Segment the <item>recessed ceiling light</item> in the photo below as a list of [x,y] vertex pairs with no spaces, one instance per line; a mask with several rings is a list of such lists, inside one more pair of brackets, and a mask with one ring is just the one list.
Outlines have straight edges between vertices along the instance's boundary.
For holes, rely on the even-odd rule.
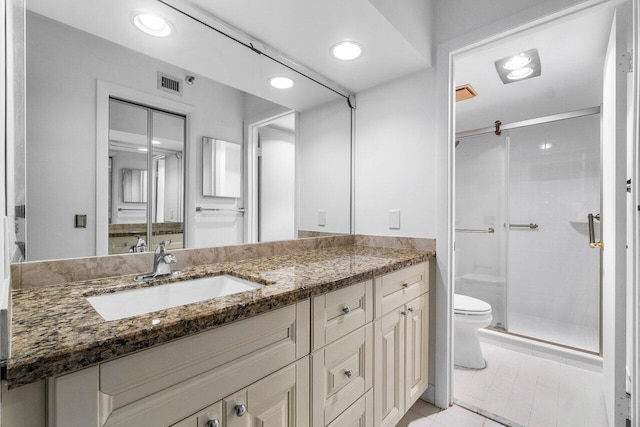
[[549,143],[543,143],[539,145],[539,148],[544,151],[551,149],[553,146],[553,144]]
[[294,86],[295,85],[295,81],[289,77],[285,76],[274,76],[269,79],[269,82],[272,87],[279,89],[288,89]]
[[152,140],[152,144],[156,145],[160,145],[161,143],[160,141],[156,140]]
[[148,149],[146,148],[139,148],[136,150],[143,152],[148,152]]
[[158,37],[167,37],[172,33],[173,29],[169,22],[160,16],[149,14],[139,14],[134,17],[134,23],[138,29],[150,35]]
[[339,60],[348,61],[356,59],[362,55],[364,49],[362,45],[356,42],[352,41],[344,41],[334,45],[331,49],[332,55]]
[[529,76],[533,73],[533,69],[529,67],[522,67],[524,68],[519,68],[512,71],[507,75],[507,78],[513,80],[517,80],[525,78]]
[[522,53],[516,56],[515,56],[510,59],[505,63],[504,62],[503,68],[510,70],[515,70],[523,67],[531,62],[531,58],[527,57]]
[[536,77],[541,75],[541,62],[537,49],[530,49],[513,56],[509,56],[496,61],[495,62],[495,67],[498,74],[503,83],[508,84]]

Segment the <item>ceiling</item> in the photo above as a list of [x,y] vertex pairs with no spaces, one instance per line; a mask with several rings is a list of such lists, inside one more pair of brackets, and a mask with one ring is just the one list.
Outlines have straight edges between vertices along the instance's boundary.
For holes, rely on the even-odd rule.
[[[303,65],[354,92],[358,92],[404,75],[428,68],[431,64],[431,58],[420,53],[385,17],[369,0],[240,0],[186,0],[187,2],[235,27],[274,48]],[[343,40],[356,40],[364,46],[364,54],[355,61],[339,61],[331,56],[330,47]],[[423,27],[427,20],[416,17]],[[420,8],[414,7],[415,14],[420,14]],[[405,0],[404,7],[412,7]],[[422,4],[428,0],[420,0]]]
[[[430,55],[416,43],[411,44],[405,36],[399,32],[369,0],[246,0],[240,1],[222,0],[214,2],[207,0],[168,0],[167,3],[181,10],[194,10],[227,23],[280,52],[295,62],[312,70],[352,92],[356,92],[429,67],[431,63]],[[157,0],[26,0],[26,6],[30,10],[78,29],[183,68],[186,74],[195,73],[295,110],[301,111],[341,97],[326,88],[223,36]],[[175,33],[166,38],[156,38],[141,33],[132,24],[133,17],[140,12],[154,13],[167,18],[175,28]],[[353,61],[341,62],[330,55],[330,48],[336,43],[346,39],[356,40],[365,46],[363,56]],[[286,91],[273,89],[266,83],[271,75],[291,75],[296,82],[294,89]],[[423,25],[429,18],[423,7],[407,28]],[[398,17],[392,17],[394,22],[398,25]],[[427,0],[406,0],[424,2]],[[403,15],[404,22],[410,22]]]
[[[607,9],[592,13],[570,20],[565,20],[548,25],[543,28],[493,43],[456,60],[454,64],[456,85],[471,84],[478,94],[475,98],[456,103],[456,128],[457,132],[492,126],[495,120],[507,123],[601,105],[602,99],[602,85],[604,61],[613,12]],[[542,73],[539,77],[508,84],[502,83],[495,69],[494,61],[525,51],[537,47],[541,61]]]

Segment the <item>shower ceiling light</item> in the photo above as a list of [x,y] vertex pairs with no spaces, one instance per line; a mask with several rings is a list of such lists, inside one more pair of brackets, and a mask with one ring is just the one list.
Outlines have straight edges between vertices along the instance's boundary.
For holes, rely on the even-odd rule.
[[143,152],[148,152],[148,149],[146,148],[139,148],[136,150]]
[[553,146],[553,144],[549,143],[543,143],[539,145],[539,148],[544,151],[551,149]]
[[507,75],[507,78],[512,80],[516,80],[523,79],[531,75],[534,71],[532,68],[528,67],[522,67],[524,68],[519,68],[512,71]]
[[139,14],[134,17],[133,22],[137,28],[147,34],[158,37],[168,37],[173,31],[172,27],[169,22],[160,16],[148,14]]
[[295,81],[291,78],[286,76],[274,76],[269,79],[269,82],[272,87],[279,89],[288,89],[294,86],[295,85]]
[[350,61],[356,59],[362,55],[364,49],[362,45],[354,41],[344,41],[334,45],[331,49],[331,54],[337,59],[344,61]]
[[511,58],[505,63],[504,62],[503,68],[510,70],[515,70],[523,67],[531,62],[531,58],[527,57],[522,53]]
[[507,84],[539,76],[541,75],[541,64],[539,55],[537,49],[531,49],[527,51],[495,61],[496,70],[500,78],[504,84]]

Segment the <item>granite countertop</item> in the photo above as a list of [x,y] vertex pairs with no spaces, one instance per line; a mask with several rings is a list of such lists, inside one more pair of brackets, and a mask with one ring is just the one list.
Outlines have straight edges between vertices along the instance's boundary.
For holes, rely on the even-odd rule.
[[[435,256],[435,252],[360,246],[341,246],[290,255],[283,255],[185,268],[179,278],[158,280],[146,283],[134,283],[134,276],[122,276],[29,289],[21,289],[12,291],[12,319],[11,356],[7,362],[6,381],[11,388],[83,368],[181,337],[187,336],[303,300],[307,298],[346,286],[425,261]],[[227,274],[265,284],[262,288],[114,321],[104,321],[84,297],[115,291],[210,276]]]

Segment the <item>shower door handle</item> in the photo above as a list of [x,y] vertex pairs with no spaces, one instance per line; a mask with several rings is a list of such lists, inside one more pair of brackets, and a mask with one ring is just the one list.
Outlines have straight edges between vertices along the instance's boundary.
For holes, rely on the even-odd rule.
[[592,215],[594,214],[589,213],[588,216],[589,241],[590,248],[594,248],[603,249],[603,241],[595,242],[595,234],[594,219],[600,221],[601,217],[600,214]]

